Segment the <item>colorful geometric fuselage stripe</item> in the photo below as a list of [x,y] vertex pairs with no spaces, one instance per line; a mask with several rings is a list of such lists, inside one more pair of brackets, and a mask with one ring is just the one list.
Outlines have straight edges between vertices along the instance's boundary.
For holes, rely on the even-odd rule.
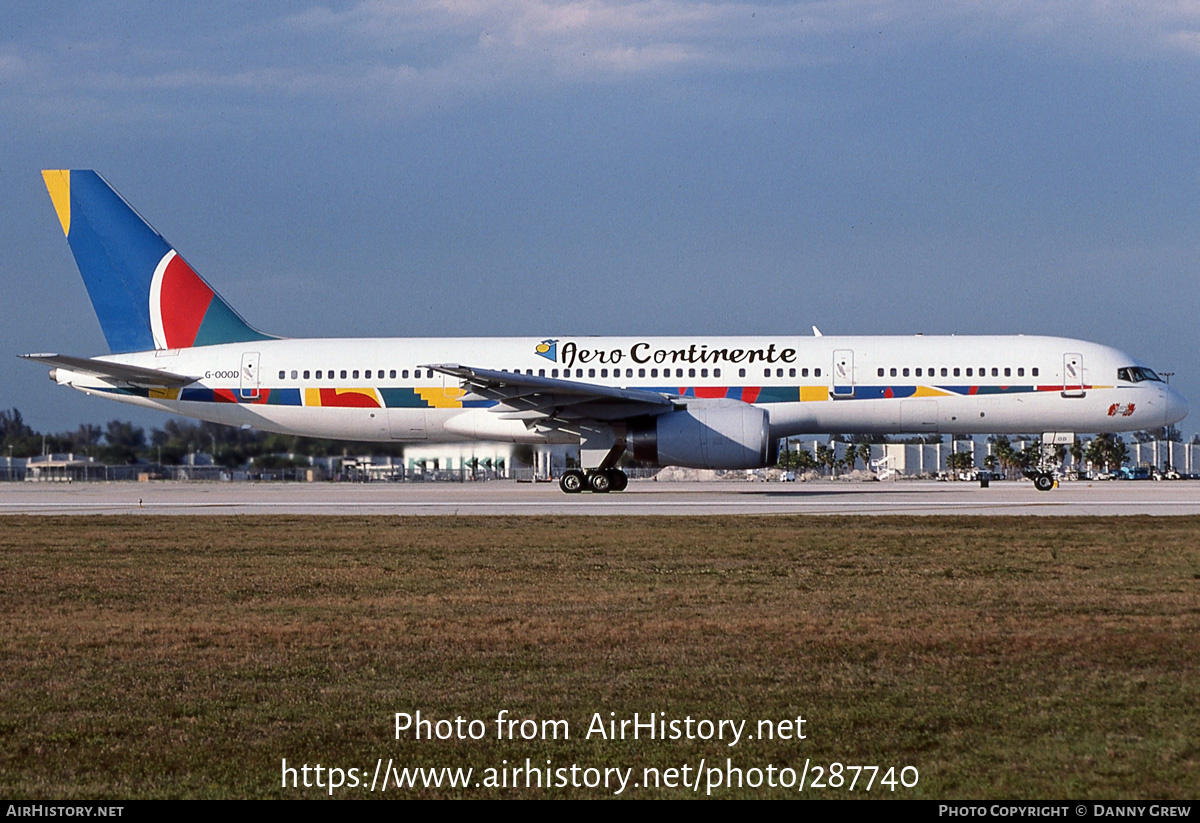
[[[158,399],[255,405],[354,408],[440,408],[455,409],[488,408],[497,404],[492,400],[460,400],[464,393],[460,388],[433,387],[395,388],[354,387],[348,388],[263,388],[256,390],[197,388],[170,389],[122,388],[97,388],[101,391]],[[815,402],[832,400],[829,386],[720,387],[647,387],[643,390],[704,399],[733,399],[749,403]],[[1063,391],[1063,386],[870,386],[856,385],[853,399],[860,400],[1014,394]],[[1112,388],[1088,385],[1081,388],[1087,390]]]

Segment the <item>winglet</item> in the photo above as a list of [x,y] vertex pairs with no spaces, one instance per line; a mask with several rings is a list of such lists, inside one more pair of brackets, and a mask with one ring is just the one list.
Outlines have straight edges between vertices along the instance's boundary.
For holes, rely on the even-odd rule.
[[42,174],[65,235],[69,236],[71,218],[70,199],[70,170],[43,170]]

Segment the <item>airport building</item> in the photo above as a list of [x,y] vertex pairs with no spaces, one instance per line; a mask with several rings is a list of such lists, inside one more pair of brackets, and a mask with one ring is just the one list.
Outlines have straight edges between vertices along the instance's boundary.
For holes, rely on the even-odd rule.
[[[565,445],[537,446],[489,442],[475,443],[405,445],[403,456],[375,455],[306,458],[286,455],[299,464],[289,469],[257,470],[253,467],[233,470],[214,465],[208,454],[196,453],[180,466],[149,464],[107,466],[90,457],[73,454],[49,454],[26,458],[0,457],[0,481],[57,482],[143,480],[241,480],[252,479],[317,481],[339,479],[357,482],[399,481],[545,480],[559,477],[565,469],[578,466],[578,447]],[[857,458],[853,470],[873,474],[881,480],[949,475],[948,458],[955,453],[969,453],[975,469],[988,468],[995,444],[968,439],[954,442],[870,444],[870,467]],[[1127,442],[1127,469],[1172,467],[1184,476],[1200,474],[1200,444],[1167,441]],[[857,444],[829,442],[828,438],[791,438],[781,444],[781,452],[803,449],[813,456],[827,448],[843,466],[849,448],[858,448]],[[1087,465],[1076,467],[1069,453],[1063,465],[1067,472],[1097,468]],[[627,469],[633,476],[648,477],[658,473],[655,469]],[[662,480],[679,475],[694,479],[695,470],[669,471]],[[1034,441],[1014,440],[1009,444],[1018,452]],[[758,470],[754,476],[769,476],[769,470]],[[708,472],[704,476],[720,476],[728,473]],[[837,474],[844,475],[848,469],[838,468]]]
[[[971,454],[973,466],[978,469],[986,468],[989,462],[987,458],[995,453],[993,442],[969,440],[940,443],[895,443],[871,444],[871,470],[882,479],[931,476],[949,472],[947,458],[954,452]],[[1131,468],[1171,466],[1184,475],[1200,473],[1200,445],[1171,441],[1127,442],[1128,459],[1125,465]],[[844,461],[847,449],[856,448],[856,444],[829,442],[827,438],[816,439],[790,438],[785,445],[790,450],[803,449],[815,456],[819,446],[832,450],[837,461]],[[1076,466],[1069,452],[1063,465],[1067,471],[1088,470],[1094,468],[1087,464]],[[1037,441],[1014,440],[1009,442],[1014,450],[1021,451]],[[860,461],[855,468],[862,468]]]

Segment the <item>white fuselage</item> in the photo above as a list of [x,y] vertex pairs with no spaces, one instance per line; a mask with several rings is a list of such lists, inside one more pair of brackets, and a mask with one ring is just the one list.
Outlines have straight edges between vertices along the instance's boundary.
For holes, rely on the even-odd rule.
[[771,436],[823,433],[936,433],[1119,432],[1170,425],[1187,414],[1187,402],[1164,382],[1119,380],[1118,370],[1143,364],[1114,348],[1072,339],[1032,336],[826,336],[822,337],[654,337],[285,339],[103,356],[101,360],[158,369],[198,379],[182,389],[140,389],[59,368],[54,372],[57,382],[125,402],[213,422],[312,437],[374,441],[497,440],[515,442],[572,442],[572,435],[492,414],[489,401],[465,399],[456,378],[426,368],[430,365],[453,364],[566,379],[580,383],[655,391],[679,396],[681,403],[723,398],[752,403],[768,410]]

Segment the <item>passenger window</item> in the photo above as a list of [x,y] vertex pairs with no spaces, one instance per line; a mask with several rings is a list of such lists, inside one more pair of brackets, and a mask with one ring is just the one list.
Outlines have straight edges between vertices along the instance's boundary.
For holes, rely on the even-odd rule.
[[746,377],[746,370],[743,368],[739,368],[739,377],[743,378]]
[[291,379],[297,379],[298,375],[297,370],[291,370]]
[[915,369],[915,376],[917,377],[921,377],[922,375],[922,368],[919,367]]
[[551,376],[556,379],[559,375],[559,370],[556,368],[551,370]]
[[608,372],[607,368],[603,368],[602,370],[601,368],[601,377],[606,378],[608,377]]
[[1011,368],[1007,366],[1004,370],[1004,376],[1006,377],[1010,377],[1011,375]]
[[588,371],[588,376],[594,378],[595,376],[595,369],[591,367]]
[[372,374],[372,370],[366,370],[365,373],[365,377],[366,379],[370,379]]
[[817,378],[821,376],[821,370],[820,368],[816,368],[815,370],[814,368],[814,374]]
[[973,370],[971,367],[967,367],[966,370],[966,376],[968,377],[972,377],[973,375]]
[[359,377],[359,370],[353,370],[352,374],[352,378],[354,379],[358,379]]
[[885,371],[882,367],[877,369],[877,377],[881,377],[885,376]]
[[303,373],[303,378],[307,381],[310,377],[310,371],[308,370],[304,370]]
[[768,378],[771,376],[771,372],[769,368],[768,369],[764,369],[764,377]]
[[545,369],[539,369],[538,374],[538,376],[543,377],[545,377]]
[[715,368],[713,371],[714,377],[719,378],[721,377],[721,372],[720,368]]
[[656,368],[652,368],[651,371],[651,377],[653,378],[657,378],[658,376],[658,371]]
[[707,368],[703,368],[702,370],[701,368],[701,377],[703,378],[707,378],[708,376],[708,370]]
[[406,368],[405,370],[402,370],[401,375],[402,379],[408,380],[409,376],[409,372]]
[[643,379],[646,375],[646,370],[643,368],[639,368],[638,373],[638,377]]
[[948,370],[946,367],[942,367],[940,371],[941,376],[944,377],[948,376]]
[[893,366],[890,370],[890,376],[895,377],[897,376],[897,369]]
[[902,369],[902,374],[905,378],[906,377],[910,376],[910,370],[907,366]]
[[1032,376],[1036,377],[1039,376],[1039,371],[1038,367],[1033,367],[1032,370]]
[[994,377],[998,377],[999,375],[999,371],[997,367],[992,367],[991,371],[991,375]]
[[696,371],[693,367],[688,369],[688,374],[689,378],[694,378],[696,375]]
[[315,374],[315,378],[318,380],[322,379],[322,370],[317,370]]
[[395,379],[397,375],[397,373],[395,369],[391,369],[389,373],[389,379]]
[[286,375],[286,373],[284,370],[280,370],[278,375],[279,379],[285,379]]
[[805,368],[802,368],[801,373],[802,377],[808,378],[809,374],[809,370],[806,366]]
[[960,368],[958,367],[954,367],[953,372],[953,376],[955,377],[959,377],[960,375]]
[[1024,377],[1024,371],[1025,373],[1024,367],[1018,367],[1017,372],[1018,376],[1020,377]]
[[789,368],[789,377],[795,378],[796,376],[796,370],[795,368],[791,368],[790,370]]

